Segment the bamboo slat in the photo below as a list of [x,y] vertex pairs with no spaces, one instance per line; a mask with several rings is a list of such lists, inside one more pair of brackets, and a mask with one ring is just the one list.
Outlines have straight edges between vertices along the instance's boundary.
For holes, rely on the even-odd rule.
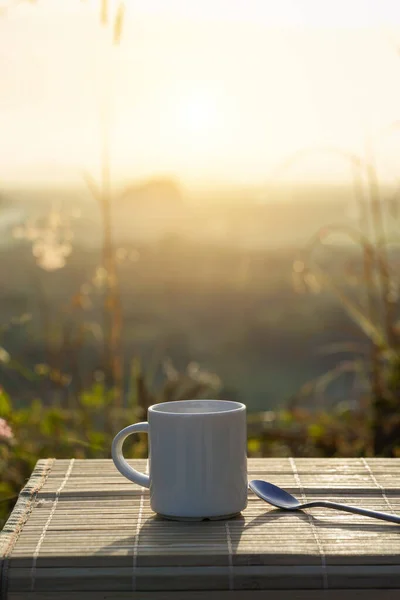
[[[248,506],[241,516],[225,521],[183,523],[164,520],[151,512],[148,492],[124,479],[116,470],[111,460],[48,460],[38,463],[0,537],[1,576],[1,598],[15,600],[56,598],[132,598],[132,592],[140,593],[139,597],[150,600],[192,598],[200,600],[259,598],[268,590],[268,598],[280,600],[350,598],[350,594],[370,600],[379,589],[380,600],[400,598],[400,526],[323,508],[297,513],[284,513],[269,506],[250,492]],[[304,500],[326,498],[377,510],[400,514],[400,459],[282,459],[249,459],[249,479],[262,478],[282,486]],[[146,460],[135,460],[130,463],[143,472],[146,468]]]

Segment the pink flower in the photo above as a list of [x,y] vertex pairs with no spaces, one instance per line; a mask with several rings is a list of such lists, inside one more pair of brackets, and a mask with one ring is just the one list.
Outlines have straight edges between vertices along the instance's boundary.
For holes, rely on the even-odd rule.
[[0,438],[3,438],[11,440],[13,437],[13,433],[11,428],[5,420],[6,419],[0,418]]

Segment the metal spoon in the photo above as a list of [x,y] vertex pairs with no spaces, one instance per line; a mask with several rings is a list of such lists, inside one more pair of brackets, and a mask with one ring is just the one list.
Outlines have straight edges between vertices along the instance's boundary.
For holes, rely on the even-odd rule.
[[397,516],[385,513],[356,507],[328,501],[314,501],[305,503],[301,503],[293,496],[286,491],[270,483],[260,480],[252,480],[249,484],[250,489],[259,497],[270,504],[279,508],[291,511],[308,508],[319,507],[323,507],[335,509],[347,512],[375,518],[400,524],[400,516]]

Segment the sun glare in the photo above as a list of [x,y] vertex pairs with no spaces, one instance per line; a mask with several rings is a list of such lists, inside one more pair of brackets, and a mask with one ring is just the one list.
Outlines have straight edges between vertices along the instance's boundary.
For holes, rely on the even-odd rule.
[[[336,146],[363,153],[366,130],[372,133],[399,118],[400,86],[396,45],[379,27],[350,29],[352,23],[365,23],[368,11],[359,7],[367,3],[373,16],[386,14],[381,0],[353,0],[351,8],[341,0],[327,5],[316,0],[269,1],[223,0],[192,3],[185,0],[138,0],[133,9],[126,9],[122,42],[118,47],[110,46],[109,30],[99,23],[99,0],[44,0],[34,6],[24,2],[0,21],[0,71],[0,180],[79,178],[81,166],[97,168],[101,138],[101,90],[110,92],[113,176],[123,178],[165,170],[185,179],[263,180],[271,170],[299,149],[318,146]],[[335,168],[320,169],[312,157],[306,178],[338,179]],[[397,178],[398,144],[384,149],[392,161],[387,177]],[[387,8],[387,22],[399,23],[399,9],[393,0],[391,9]],[[302,18],[309,27],[277,28],[277,24]],[[108,18],[114,16],[120,1],[110,0]],[[108,77],[105,57],[113,63],[112,77]],[[336,25],[326,26],[328,12]],[[393,28],[394,41],[400,37],[400,29]]]
[[196,90],[191,90],[180,99],[177,104],[178,113],[177,117],[177,125],[189,135],[187,136],[197,137],[203,134],[211,134],[214,129],[218,126],[218,122],[221,117],[219,113],[217,99],[212,93],[205,90],[200,91]]
[[168,162],[161,157],[163,168],[173,169],[177,167],[182,172],[193,171],[193,165],[198,169],[214,163],[217,157],[222,155],[229,151],[230,131],[232,127],[234,111],[230,98],[224,93],[224,89],[207,80],[196,80],[183,83],[166,89],[159,122],[160,126],[154,143],[159,148],[163,147],[162,154],[168,156]]

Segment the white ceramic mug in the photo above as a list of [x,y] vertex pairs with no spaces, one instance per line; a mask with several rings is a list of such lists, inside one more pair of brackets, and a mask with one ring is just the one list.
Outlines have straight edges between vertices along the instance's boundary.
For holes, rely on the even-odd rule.
[[[112,443],[112,458],[118,470],[127,478],[137,484],[150,489],[150,501],[153,511],[166,517],[180,519],[214,519],[230,517],[241,512],[247,506],[247,457],[246,406],[240,403],[220,400],[188,400],[162,403],[151,406],[148,410],[148,422],[139,423],[128,426],[117,434]],[[138,472],[127,463],[122,453],[123,442],[130,434],[145,431],[149,434],[149,475]]]

